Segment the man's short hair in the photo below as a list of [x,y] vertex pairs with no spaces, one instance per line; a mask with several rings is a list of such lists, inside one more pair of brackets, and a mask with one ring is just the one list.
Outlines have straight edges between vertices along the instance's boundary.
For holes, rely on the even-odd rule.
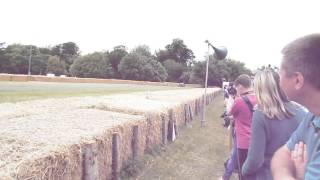
[[250,88],[251,86],[251,79],[249,75],[245,74],[240,74],[242,75],[238,76],[234,82],[234,84],[235,86],[240,85],[241,85],[246,88]]
[[303,75],[305,80],[311,84],[314,87],[320,90],[320,38],[320,34],[312,34],[300,38],[295,40],[284,47],[282,51],[283,57],[282,67],[285,71],[288,77],[292,76],[294,72],[299,72]]

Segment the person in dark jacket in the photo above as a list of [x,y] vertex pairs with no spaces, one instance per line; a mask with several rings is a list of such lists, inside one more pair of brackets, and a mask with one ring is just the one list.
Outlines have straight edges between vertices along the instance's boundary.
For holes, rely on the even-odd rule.
[[279,75],[273,70],[269,68],[257,73],[254,79],[254,90],[256,95],[257,103],[253,117],[251,129],[251,138],[247,157],[242,169],[242,174],[245,180],[249,179],[260,180],[272,180],[272,176],[270,168],[271,159],[276,150],[282,146],[287,142],[291,135],[297,128],[300,122],[307,113],[304,108],[296,103],[288,101],[286,96],[279,86]]

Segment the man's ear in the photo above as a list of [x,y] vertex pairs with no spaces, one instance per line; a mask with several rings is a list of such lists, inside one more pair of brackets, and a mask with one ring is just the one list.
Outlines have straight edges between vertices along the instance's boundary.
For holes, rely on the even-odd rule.
[[297,90],[299,90],[303,87],[304,83],[304,76],[299,72],[295,72],[295,80],[294,84],[295,82],[294,88]]

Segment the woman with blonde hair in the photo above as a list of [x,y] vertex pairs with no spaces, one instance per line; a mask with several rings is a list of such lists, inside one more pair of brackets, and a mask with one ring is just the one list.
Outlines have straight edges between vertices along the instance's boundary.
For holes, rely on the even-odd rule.
[[264,70],[257,73],[254,79],[254,89],[257,100],[257,104],[253,117],[251,129],[251,138],[247,157],[241,171],[244,179],[269,180],[272,180],[270,168],[271,159],[276,150],[287,142],[290,136],[298,126],[300,122],[306,114],[305,110],[298,104],[289,101],[279,85],[279,74],[270,68]]

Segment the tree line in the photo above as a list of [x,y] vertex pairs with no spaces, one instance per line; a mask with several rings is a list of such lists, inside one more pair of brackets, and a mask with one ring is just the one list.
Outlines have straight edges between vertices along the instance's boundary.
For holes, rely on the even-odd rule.
[[[37,47],[32,45],[12,44],[5,47],[5,43],[0,43],[0,73],[21,74],[28,74],[29,60],[31,53],[31,74],[36,75],[44,75],[48,73],[52,73],[56,75],[65,75],[77,77],[94,78],[109,78],[133,80],[156,81],[160,82],[165,81],[184,83],[191,83],[204,84],[206,64],[206,61],[196,61],[193,51],[187,47],[182,39],[173,39],[172,42],[154,53],[151,53],[150,48],[146,45],[141,45],[136,47],[130,51],[123,45],[116,46],[110,51],[103,51],[80,55],[80,50],[77,44],[73,42],[68,42],[56,45],[52,47]],[[222,80],[231,81],[235,79],[238,75],[244,73],[251,74],[250,70],[246,68],[244,63],[230,59],[218,61],[211,56],[209,58],[209,70],[208,85],[220,85]]]

